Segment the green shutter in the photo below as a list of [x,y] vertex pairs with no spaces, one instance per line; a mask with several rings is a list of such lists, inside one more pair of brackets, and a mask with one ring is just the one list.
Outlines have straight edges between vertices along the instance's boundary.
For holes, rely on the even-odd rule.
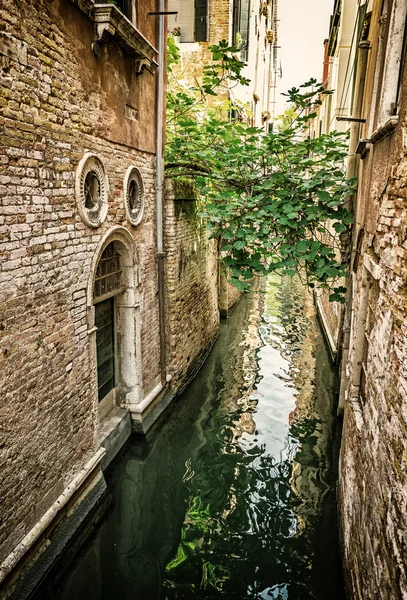
[[195,41],[208,41],[208,0],[195,0]]
[[247,60],[248,56],[249,38],[250,16],[250,0],[241,0],[240,13],[240,31],[242,38],[244,42],[244,48],[242,52],[242,59]]
[[240,50],[242,60],[247,60],[248,54],[249,37],[250,17],[250,0],[234,0],[233,15],[233,21],[232,40],[233,44],[237,45]]

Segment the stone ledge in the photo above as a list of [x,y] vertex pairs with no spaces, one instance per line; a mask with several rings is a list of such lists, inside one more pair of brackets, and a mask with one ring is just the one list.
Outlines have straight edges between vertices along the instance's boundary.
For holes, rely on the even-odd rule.
[[391,117],[383,124],[374,131],[371,136],[369,141],[373,144],[375,144],[392,133],[395,129],[398,124],[400,116],[396,115]]
[[141,402],[135,405],[130,405],[130,410],[133,428],[134,433],[145,435],[150,428],[165,410],[173,399],[175,393],[168,387],[172,377],[167,376],[167,381],[165,385],[160,384],[153,389]]
[[0,596],[9,600],[26,600],[31,594],[41,580],[64,550],[71,539],[86,520],[94,508],[104,495],[106,490],[106,483],[100,467],[100,462],[104,454],[104,449],[99,449],[72,481],[49,509],[1,565],[1,574],[2,584]]
[[100,423],[98,432],[99,442],[101,446],[105,449],[106,453],[101,463],[102,470],[105,470],[116,456],[132,434],[132,425],[129,411],[123,408],[115,407],[108,414]]
[[334,363],[338,354],[337,341],[334,336],[334,335],[329,326],[324,310],[323,306],[318,296],[314,295],[317,309],[317,312],[321,326],[322,332],[327,342],[331,358]]
[[114,37],[120,46],[130,55],[136,59],[136,72],[141,73],[145,66],[150,72],[154,72],[158,64],[156,58],[158,55],[158,51],[143,35],[123,13],[113,4],[95,4],[93,0],[71,0],[78,8],[94,21],[95,29],[95,40],[98,44],[107,43],[110,39]]

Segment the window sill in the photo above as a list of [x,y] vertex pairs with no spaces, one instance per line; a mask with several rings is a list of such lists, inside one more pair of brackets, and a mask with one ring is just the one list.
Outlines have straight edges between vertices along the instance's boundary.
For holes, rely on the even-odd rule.
[[375,144],[390,134],[394,131],[399,121],[399,117],[400,116],[396,115],[391,117],[383,124],[374,131],[371,136],[369,141],[373,144]]
[[[95,41],[97,45],[108,42],[113,36],[120,47],[137,60],[136,72],[141,73],[144,68],[153,73],[158,65],[156,59],[158,51],[141,33],[121,11],[114,5],[109,3],[103,4],[94,4],[94,0],[71,0],[78,8],[94,21],[95,31]],[[94,44],[94,52],[96,53]]]

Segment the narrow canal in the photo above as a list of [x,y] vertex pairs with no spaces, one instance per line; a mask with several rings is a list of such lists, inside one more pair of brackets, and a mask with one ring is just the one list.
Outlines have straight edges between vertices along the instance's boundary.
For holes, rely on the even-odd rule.
[[337,600],[344,598],[340,579],[335,507],[336,462],[334,458],[335,413],[332,370],[318,326],[311,297],[298,281],[269,278],[266,294],[254,293],[242,300],[230,318],[223,323],[220,336],[207,362],[195,380],[169,410],[147,440],[133,439],[107,478],[112,503],[104,519],[68,568],[59,566],[37,592],[34,600],[134,600],[212,599]]

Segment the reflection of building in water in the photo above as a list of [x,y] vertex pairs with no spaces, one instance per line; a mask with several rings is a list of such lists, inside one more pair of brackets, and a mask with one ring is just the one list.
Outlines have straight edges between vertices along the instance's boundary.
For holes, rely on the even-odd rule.
[[290,387],[294,387],[295,408],[287,415],[290,427],[285,452],[292,462],[291,473],[289,481],[291,488],[299,502],[294,509],[297,519],[293,534],[300,534],[310,516],[318,514],[323,498],[329,488],[329,484],[325,480],[325,474],[330,466],[328,462],[331,426],[333,418],[331,413],[332,399],[332,382],[328,364],[328,357],[323,346],[315,312],[312,295],[297,279],[286,278],[277,287],[272,280],[267,292],[266,305],[268,321],[267,328],[263,333],[288,362],[288,368],[284,376],[278,376]]
[[221,398],[220,412],[224,414],[231,414],[236,416],[231,426],[234,432],[233,443],[237,442],[244,433],[254,434],[256,427],[254,415],[258,401],[252,397],[258,377],[258,364],[256,353],[262,342],[259,333],[259,326],[261,318],[262,294],[255,290],[248,299],[246,310],[245,320],[248,324],[247,328],[235,332],[235,340],[236,346],[233,355],[227,360],[222,374],[224,379],[224,389],[228,390],[228,394]]
[[252,412],[244,412],[246,413],[241,413],[240,417],[237,422],[235,422],[234,430],[235,432],[234,442],[237,442],[240,437],[245,433],[252,434],[255,432],[256,424],[254,420]]

